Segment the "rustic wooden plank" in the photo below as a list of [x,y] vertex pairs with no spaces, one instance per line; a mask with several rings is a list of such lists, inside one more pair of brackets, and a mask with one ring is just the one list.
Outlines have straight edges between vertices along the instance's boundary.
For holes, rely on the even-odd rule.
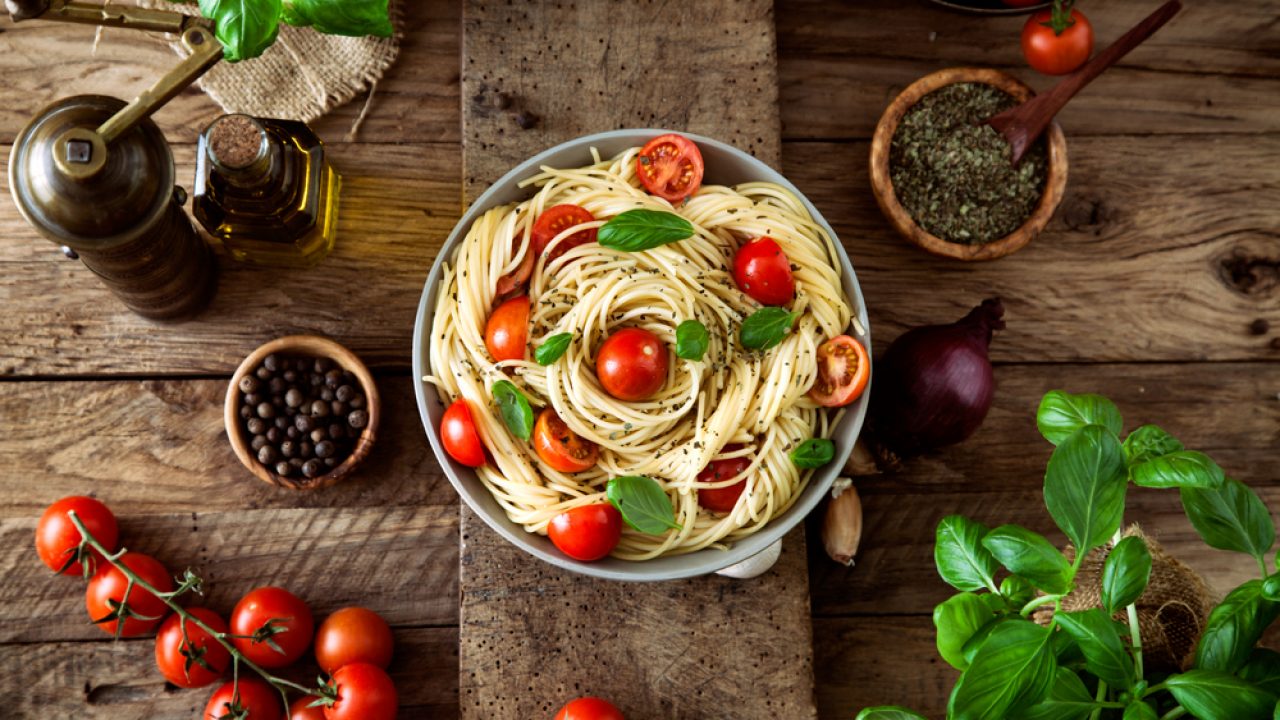
[[[0,74],[6,81],[0,88],[0,142],[11,143],[23,126],[44,106],[68,95],[109,93],[130,100],[176,63],[178,59],[159,35],[108,29],[94,54],[93,50],[94,28],[37,21],[14,24],[6,12],[0,15]],[[459,4],[452,2],[414,2],[403,2],[405,24],[400,58],[379,82],[375,98],[358,137],[369,142],[457,142],[459,138],[458,72]],[[156,119],[172,143],[191,143],[221,109],[194,87],[179,96],[157,114]],[[326,142],[345,139],[364,103],[363,95],[316,122],[314,127]]]
[[[867,138],[891,96],[920,76],[943,67],[958,65],[992,66],[1007,69],[1043,91],[1057,80],[1031,71],[1021,54],[1018,38],[1025,17],[987,17],[956,13],[920,2],[908,8],[893,0],[835,4],[816,0],[784,0],[777,9],[783,127],[786,138]],[[1230,13],[1210,4],[1188,4],[1172,22],[1073,100],[1060,118],[1070,137],[1074,134],[1122,133],[1255,132],[1276,130],[1280,117],[1276,114],[1280,85],[1280,41],[1271,29],[1276,15],[1275,4],[1266,0],[1233,4]],[[1085,7],[1102,48],[1146,15],[1154,4],[1104,0]]]
[[[22,678],[23,688],[6,702],[5,717],[15,720],[41,720],[52,718],[131,720],[198,717],[213,690],[209,689],[182,690],[164,682],[154,668],[154,642],[149,639],[133,640],[0,645],[0,670],[6,678]],[[401,718],[457,717],[457,629],[452,627],[395,629],[396,652],[389,670],[399,693]],[[313,683],[317,670],[308,659],[283,674],[302,684]]]
[[853,618],[814,618],[817,705],[820,718],[851,718],[862,708],[883,705],[906,706],[931,718],[945,718],[947,700],[958,673],[937,656],[932,621],[926,616],[873,616]]
[[[366,605],[376,609],[394,626],[454,625],[458,622],[457,547],[457,510],[453,506],[287,509],[119,516],[123,546],[154,556],[176,573],[189,566],[206,581],[205,604],[227,614],[242,595],[257,586],[277,585],[290,589],[321,615],[347,605]],[[53,575],[35,556],[31,544],[37,516],[0,520],[0,565],[6,581],[0,584],[0,643],[99,640],[106,635],[91,625],[84,608],[84,585],[77,579]],[[109,488],[100,494],[110,504]]]

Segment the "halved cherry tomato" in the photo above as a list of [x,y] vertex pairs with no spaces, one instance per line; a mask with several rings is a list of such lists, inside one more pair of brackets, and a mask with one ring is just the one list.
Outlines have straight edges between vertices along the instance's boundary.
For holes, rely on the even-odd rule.
[[[37,553],[44,564],[54,571],[69,575],[80,575],[85,571],[77,552],[82,537],[66,513],[73,511],[95,539],[110,551],[115,552],[118,544],[118,526],[115,516],[104,504],[93,498],[81,496],[72,496],[58,500],[47,508],[38,522],[35,538]],[[90,559],[90,575],[94,572],[101,560],[96,550],[86,549]]]
[[624,328],[609,336],[599,349],[596,361],[597,376],[605,390],[616,399],[627,401],[645,400],[662,388],[667,376],[669,351],[653,333],[640,328]]
[[[726,513],[732,511],[745,488],[746,479],[744,478],[736,483],[722,488],[702,488],[698,490],[698,501],[701,506],[714,512]],[[738,457],[713,461],[697,475],[697,481],[708,482],[727,480],[743,473],[751,463],[750,457]],[[739,445],[730,445],[723,448],[727,451],[741,449]]]
[[701,153],[693,142],[678,134],[666,134],[653,139],[644,146],[637,157],[637,175],[647,191],[672,203],[677,203],[694,194],[700,187],[704,172],[704,165]]
[[332,675],[332,685],[336,690],[337,697],[333,704],[325,707],[324,712],[326,720],[395,720],[398,706],[397,692],[392,681],[383,669],[367,663],[356,663],[341,667]]
[[[594,221],[594,216],[584,208],[573,204],[561,204],[546,209],[537,219],[532,229],[533,250],[535,255],[541,255],[554,238],[569,228]],[[571,248],[597,241],[597,228],[591,228],[579,231],[563,239],[547,257],[546,263],[550,263]]]
[[764,305],[784,305],[793,299],[795,292],[795,283],[788,258],[775,240],[766,236],[762,236],[743,245],[736,254],[734,261],[734,275],[736,283],[743,292]]
[[548,525],[548,535],[557,548],[572,558],[582,561],[589,562],[605,557],[616,547],[620,538],[622,527],[621,515],[613,505],[607,502],[574,507],[554,517]]
[[288,720],[326,720],[322,706],[312,706],[310,705],[318,699],[315,695],[306,695],[295,700],[290,704]]
[[384,669],[390,664],[394,642],[392,632],[386,621],[377,613],[361,607],[347,607],[336,611],[323,621],[315,636],[315,655],[319,666],[325,672],[331,674],[343,666],[356,663],[369,663]]
[[[129,583],[127,577],[113,565],[103,562],[94,576],[89,582],[86,591],[86,607],[92,621],[104,631],[110,634],[117,634],[118,618],[103,622],[99,621],[116,613],[122,600],[127,605],[128,613],[118,635],[122,637],[135,637],[145,634],[160,624],[169,609],[163,601],[151,593],[136,585],[129,591],[127,601],[124,596]],[[172,579],[163,564],[151,557],[140,553],[128,552],[118,560],[160,593],[172,592],[174,588]]]
[[203,720],[231,720],[246,717],[250,720],[281,720],[282,712],[279,692],[263,681],[255,678],[241,676],[237,682],[228,682],[219,687],[211,697],[202,716]]
[[595,466],[598,459],[598,445],[574,433],[550,406],[541,411],[536,422],[532,440],[536,451],[540,458],[557,471],[569,473],[581,472]]
[[870,363],[864,347],[856,340],[846,335],[840,335],[825,342],[817,349],[818,377],[809,392],[810,397],[820,405],[827,407],[838,407],[847,405],[857,399],[865,389],[870,373]]
[[452,403],[445,412],[441,420],[440,433],[442,442],[449,455],[459,462],[470,467],[481,467],[486,461],[483,444],[477,432],[466,400],[460,398]]
[[1073,9],[1068,16],[1064,13],[1055,18],[1055,10],[1042,10],[1032,15],[1024,25],[1021,36],[1021,48],[1030,66],[1042,73],[1049,75],[1062,75],[1073,71],[1085,63],[1092,52],[1094,44],[1094,34],[1091,24],[1083,14]]
[[589,696],[576,699],[561,708],[553,720],[626,720],[618,708],[606,700],[596,697]]
[[[169,617],[163,624],[156,637],[155,655],[158,668],[167,681],[182,688],[196,688],[210,685],[221,677],[230,664],[231,656],[224,646],[193,622],[184,620],[176,614]],[[227,623],[215,612],[205,607],[190,607],[186,611],[217,633],[228,633]],[[184,643],[181,622],[185,623],[186,639]]]
[[[507,297],[524,287],[525,283],[531,275],[535,260],[535,254],[531,246],[526,252],[521,262],[514,270],[498,279],[496,286],[496,293],[498,297]],[[524,232],[519,232],[512,239],[511,243],[513,256],[519,252],[520,246],[524,241]]]
[[[311,644],[314,628],[313,616],[305,602],[286,590],[276,587],[260,587],[246,594],[236,605],[231,615],[230,626],[232,634],[245,637],[232,638],[233,645],[250,660],[266,668],[283,668],[297,661]],[[260,640],[252,637],[269,623],[277,630],[268,639]]]
[[495,361],[523,359],[526,351],[530,303],[528,296],[520,296],[507,300],[496,308],[487,321],[485,337],[486,346]]

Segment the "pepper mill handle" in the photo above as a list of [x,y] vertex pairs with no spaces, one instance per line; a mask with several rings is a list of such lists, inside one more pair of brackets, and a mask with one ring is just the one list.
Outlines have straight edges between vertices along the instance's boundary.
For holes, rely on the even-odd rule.
[[50,6],[50,0],[6,0],[5,4],[7,9],[15,22],[32,19],[40,16],[46,12]]

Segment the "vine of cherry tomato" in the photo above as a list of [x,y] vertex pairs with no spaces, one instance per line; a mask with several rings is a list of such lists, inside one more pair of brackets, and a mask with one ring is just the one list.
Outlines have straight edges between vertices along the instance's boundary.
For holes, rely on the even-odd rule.
[[[92,621],[105,632],[122,637],[136,637],[147,633],[158,626],[170,609],[164,601],[137,585],[129,589],[129,579],[113,565],[104,562],[89,582],[86,591],[86,608]],[[139,553],[127,552],[118,561],[162,594],[175,589],[170,574],[163,564],[149,556]],[[122,625],[117,614],[122,603],[127,605],[128,611]]]
[[[230,624],[233,645],[249,660],[265,668],[274,669],[286,667],[299,659],[311,644],[314,628],[312,613],[306,603],[288,591],[277,587],[262,587],[251,591],[238,602],[231,615]],[[267,639],[251,637],[269,624],[276,630]]]
[[[81,575],[85,571],[77,552],[82,537],[71,521],[68,513],[74,511],[89,532],[108,550],[114,552],[118,546],[118,525],[115,517],[103,503],[90,497],[74,496],[59,500],[48,507],[38,522],[35,537],[37,553],[44,564],[54,571],[69,575]],[[90,561],[91,569],[102,560],[96,550],[89,550],[92,557]]]
[[[168,617],[162,625],[156,637],[155,655],[158,668],[167,681],[181,688],[196,688],[208,686],[222,677],[231,662],[231,654],[199,626],[175,614]],[[215,612],[205,607],[191,607],[186,611],[219,634],[228,632],[228,624]],[[183,641],[183,629],[180,623],[185,624],[187,640]]]

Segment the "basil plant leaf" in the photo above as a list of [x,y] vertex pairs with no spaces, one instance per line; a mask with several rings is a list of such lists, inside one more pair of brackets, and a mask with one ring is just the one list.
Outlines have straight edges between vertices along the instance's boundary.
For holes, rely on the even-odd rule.
[[1109,553],[1104,563],[1101,581],[1101,598],[1104,606],[1110,614],[1135,602],[1146,589],[1152,568],[1152,558],[1144,541],[1138,537],[1125,537]]
[[924,716],[904,708],[896,706],[883,706],[879,707],[866,708],[859,712],[854,720],[927,720]]
[[935,562],[939,576],[950,585],[961,591],[974,591],[985,588],[995,591],[994,575],[1000,566],[995,558],[982,544],[982,538],[988,533],[988,528],[980,523],[958,515],[951,515],[942,519],[936,529]]
[[987,604],[982,597],[969,592],[964,592],[954,595],[936,607],[933,614],[933,620],[936,630],[936,643],[939,654],[950,664],[958,670],[965,670],[969,665],[963,651],[965,644],[983,627],[996,618],[996,614]]
[[[966,666],[971,664],[978,651],[982,648],[995,630],[1003,624],[1019,622],[1026,622],[1021,618],[1008,615],[1000,616],[981,627],[964,645],[961,652],[963,660]],[[983,593],[980,597],[985,599],[992,596]]]
[[1276,573],[1271,575],[1264,579],[1262,587],[1262,596],[1266,599],[1275,602],[1280,602],[1280,573]]
[[698,361],[702,360],[709,347],[710,335],[705,325],[697,320],[686,320],[678,325],[676,329],[676,355],[683,359]]
[[1134,464],[1129,471],[1135,484],[1146,487],[1157,488],[1187,487],[1212,489],[1220,487],[1224,480],[1224,474],[1221,468],[1212,460],[1201,452],[1181,450]]
[[1224,672],[1197,668],[1184,673],[1167,677],[1165,685],[1182,707],[1198,720],[1264,720],[1271,717],[1277,701],[1276,696],[1246,681]]
[[532,434],[534,422],[534,415],[530,404],[527,399],[512,382],[505,380],[499,380],[492,385],[491,390],[494,400],[498,404],[499,413],[508,429],[517,437],[523,440],[529,440]]
[[574,336],[567,332],[552,335],[546,338],[543,342],[534,352],[534,356],[539,365],[547,366],[552,364],[565,354]]
[[688,220],[672,212],[644,209],[633,209],[622,213],[611,219],[599,228],[597,238],[599,244],[604,247],[629,252],[639,252],[686,239],[694,235],[694,228]]
[[1065,667],[1059,667],[1055,674],[1053,684],[1049,692],[1048,697],[1019,714],[1015,715],[1016,720],[1085,720],[1097,707],[1093,696],[1075,672]]
[[1070,590],[1073,573],[1070,563],[1063,554],[1042,536],[1027,529],[1016,525],[1003,525],[989,532],[982,540],[982,545],[1007,569],[1048,593],[1065,594]]
[[1039,703],[1048,695],[1055,678],[1056,662],[1052,649],[1052,631],[1028,620],[999,623],[975,654],[970,665],[957,683],[949,700],[947,717],[956,720],[1003,720],[1016,712]]
[[1174,437],[1155,425],[1143,425],[1132,432],[1124,439],[1123,446],[1129,463],[1135,464],[1185,449],[1184,445]]
[[320,33],[349,36],[367,36],[390,37],[394,31],[388,12],[388,0],[284,0],[283,21],[294,26],[312,26]]
[[1121,629],[1103,609],[1095,608],[1078,612],[1059,612],[1054,615],[1054,621],[1077,642],[1085,658],[1085,666],[1088,671],[1114,688],[1129,689],[1136,679],[1133,660],[1120,638]]
[[1127,475],[1120,443],[1114,433],[1105,427],[1090,424],[1081,428],[1059,443],[1053,452],[1047,465],[1044,487],[1044,501],[1051,516],[1081,554],[1105,544],[1120,527],[1124,509]]
[[799,315],[780,307],[770,307],[758,309],[742,323],[739,334],[742,345],[748,349],[763,350],[771,348],[781,343]]
[[1280,605],[1262,597],[1262,580],[1251,580],[1234,589],[1211,611],[1196,650],[1195,668],[1233,673],[1244,666],[1265,630],[1280,616]]
[[224,58],[231,63],[258,57],[275,42],[278,34],[280,18],[282,13],[282,0],[198,0],[201,14],[215,23],[215,35],[224,48]]
[[1035,589],[1027,580],[1016,575],[1012,575],[1003,579],[999,588],[999,593],[1014,610],[1019,610],[1026,604],[1034,599],[1036,594]]
[[1147,703],[1140,700],[1133,700],[1126,706],[1121,720],[1159,720],[1159,715],[1155,709]]
[[821,467],[831,462],[835,453],[835,446],[833,440],[822,438],[809,438],[790,451],[789,456],[795,466],[802,469],[811,469]]
[[1095,394],[1082,394],[1074,395],[1055,389],[1043,397],[1037,412],[1037,425],[1042,435],[1054,445],[1059,445],[1077,431],[1087,425],[1099,425],[1109,430],[1114,435],[1121,433],[1123,422],[1119,410],[1109,399]]
[[1264,648],[1255,648],[1250,655],[1246,663],[1237,673],[1239,677],[1268,692],[1280,695],[1280,654],[1273,650]]
[[606,497],[618,510],[626,522],[634,529],[645,534],[659,535],[670,529],[681,529],[680,525],[675,522],[674,513],[670,498],[655,480],[644,476],[619,476],[609,480],[606,487]]
[[1254,491],[1238,480],[1226,478],[1221,487],[1215,489],[1193,488],[1182,488],[1180,492],[1182,503],[1188,519],[1205,542],[1214,548],[1251,554],[1261,562],[1275,542],[1275,526],[1268,509]]

